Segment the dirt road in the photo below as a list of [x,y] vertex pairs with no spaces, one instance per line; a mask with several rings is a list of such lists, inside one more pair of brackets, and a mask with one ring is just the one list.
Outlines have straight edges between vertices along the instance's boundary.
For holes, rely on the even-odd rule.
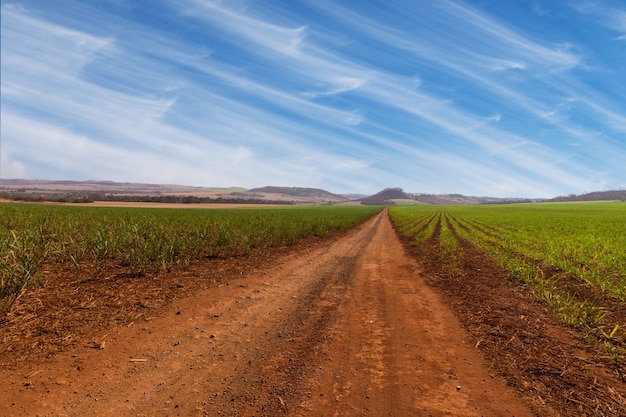
[[93,416],[110,415],[161,416],[362,416],[529,416],[533,415],[499,377],[492,375],[449,309],[425,284],[415,261],[407,257],[384,211],[337,241],[281,259],[277,264],[175,302],[168,314],[113,328],[99,337],[99,347],[80,345],[44,363],[23,365],[3,372],[0,382],[0,415]]

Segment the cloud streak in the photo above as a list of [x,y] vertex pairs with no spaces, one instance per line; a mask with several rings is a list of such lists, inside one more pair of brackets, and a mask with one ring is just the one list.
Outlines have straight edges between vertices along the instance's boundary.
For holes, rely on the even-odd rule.
[[573,7],[580,13],[590,17],[599,24],[617,33],[617,37],[613,38],[615,40],[626,40],[626,7],[622,4],[616,3],[616,5],[609,3],[594,1],[582,1],[580,2],[576,2]]
[[[63,0],[63,11],[32,1],[2,4],[2,177],[102,179],[215,186],[284,184],[328,188],[336,192],[375,192],[386,186],[400,186],[413,192],[461,192],[467,194],[540,197],[624,186],[625,134],[624,88],[619,81],[620,63],[585,53],[594,45],[583,44],[574,31],[533,31],[536,19],[549,22],[564,14],[591,21],[612,8],[595,4],[546,12],[537,4],[528,6],[513,24],[508,15],[452,0],[416,5],[373,1],[363,6],[323,0],[277,4],[251,1],[229,2],[187,0],[158,3],[142,18],[143,3],[129,3],[130,10]],[[619,23],[595,23],[599,31],[608,26],[619,33]]]

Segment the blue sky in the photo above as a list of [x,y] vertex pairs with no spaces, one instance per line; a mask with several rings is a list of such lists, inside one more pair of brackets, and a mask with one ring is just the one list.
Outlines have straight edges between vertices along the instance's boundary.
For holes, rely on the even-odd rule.
[[545,1],[541,0],[427,1],[370,0],[356,1],[314,0],[82,0],[1,1],[1,178],[104,180],[247,188],[271,185],[314,187],[336,192],[374,193],[385,187],[401,187],[410,192],[451,193],[505,197],[544,197],[626,187],[626,4],[621,0]]

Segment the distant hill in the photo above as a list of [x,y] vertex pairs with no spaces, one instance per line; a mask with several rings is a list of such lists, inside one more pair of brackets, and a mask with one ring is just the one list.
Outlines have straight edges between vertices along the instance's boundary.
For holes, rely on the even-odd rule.
[[467,196],[460,194],[442,194],[438,195],[434,194],[417,194],[413,196],[415,200],[428,204],[500,204],[523,203],[537,202],[544,201],[541,199],[515,198],[503,198],[479,196]]
[[483,202],[480,198],[464,196],[460,194],[448,194],[444,195],[432,194],[413,194],[404,192],[402,188],[387,188],[376,194],[360,200],[362,204],[373,205],[397,205],[428,204],[436,205],[447,204],[479,204]]
[[0,198],[11,200],[73,202],[112,201],[173,202],[193,203],[206,202],[231,203],[274,203],[287,204],[300,203],[329,204],[347,202],[348,198],[321,189],[297,187],[277,187],[271,186],[253,189],[235,188],[215,188],[165,184],[124,183],[111,181],[60,181],[42,180],[0,179]]
[[480,204],[481,202],[475,198],[466,196],[459,194],[416,194],[414,197],[415,200],[426,204],[439,204],[437,205],[446,204]]
[[349,200],[341,195],[334,194],[322,189],[313,188],[297,187],[264,186],[266,187],[254,188],[247,191],[247,194],[261,195],[265,196],[270,195],[276,195],[292,197],[298,200],[323,201],[328,202],[341,202]]
[[368,195],[367,194],[347,193],[345,194],[343,193],[339,195],[345,198],[345,199],[354,201],[363,199],[364,198],[368,197]]
[[125,183],[110,181],[64,181],[9,179],[0,179],[0,199],[16,201],[74,203],[90,203],[96,201],[167,203],[225,203],[236,204],[240,203],[253,204],[290,204],[292,201],[280,200],[274,201],[242,197],[241,193],[247,190],[243,188],[215,188],[160,184]]
[[378,193],[368,197],[361,199],[361,204],[370,205],[392,205],[396,203],[392,200],[411,200],[413,199],[411,195],[406,193],[400,188],[386,188]]
[[174,202],[192,203],[207,202],[230,203],[278,203],[283,204],[302,203],[327,204],[348,202],[349,198],[331,193],[321,189],[298,187],[280,187],[272,186],[250,189],[232,187],[224,188],[197,187],[180,185],[164,184],[148,184],[107,181],[68,181],[9,179],[0,179],[0,198],[11,200],[71,202],[111,201]]
[[580,195],[570,195],[547,199],[504,198],[467,196],[460,194],[440,194],[408,193],[399,188],[387,188],[371,196],[348,194],[339,195],[317,188],[270,186],[250,189],[231,187],[227,188],[186,186],[182,185],[117,182],[111,181],[88,181],[0,179],[0,199],[32,201],[89,202],[98,200],[119,201],[140,201],[193,203],[204,202],[238,203],[324,204],[359,202],[373,205],[418,204],[498,204],[536,202],[599,201],[626,201],[626,190],[617,190],[593,192]]
[[533,202],[542,201],[537,199],[513,198],[479,197],[469,196],[465,196],[461,194],[427,194],[419,193],[413,194],[404,192],[401,188],[388,188],[376,194],[359,200],[362,204],[377,205],[397,205],[428,204],[435,205],[458,204],[501,204],[516,203]]
[[626,201],[626,190],[611,190],[609,191],[604,191],[585,193],[587,194],[575,195],[561,196],[548,200],[554,202],[581,201]]

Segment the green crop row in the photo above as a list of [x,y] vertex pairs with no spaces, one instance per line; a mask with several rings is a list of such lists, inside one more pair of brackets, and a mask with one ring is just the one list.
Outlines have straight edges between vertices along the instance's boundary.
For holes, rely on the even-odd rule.
[[210,257],[228,257],[246,255],[256,248],[286,246],[308,236],[323,236],[332,231],[339,231],[353,227],[379,211],[381,207],[361,206],[261,208],[257,209],[221,209],[199,210],[180,209],[75,207],[16,204],[0,204],[0,314],[6,312],[28,286],[37,283],[44,268],[71,269],[79,276],[99,277],[107,267],[114,266],[128,274],[138,276],[159,270],[168,271],[174,267],[187,265],[193,260]]
[[440,258],[446,265],[453,274],[456,274],[459,267],[460,259],[462,255],[461,249],[459,248],[457,239],[454,234],[453,219],[448,212],[443,211],[441,215],[441,226],[439,238]]
[[[600,203],[520,204],[510,205],[450,206],[441,209],[441,221],[432,221],[427,230],[434,230],[435,223],[440,223],[440,258],[454,269],[454,257],[464,256],[455,247],[451,231],[484,250],[505,269],[544,302],[566,323],[579,329],[586,335],[606,343],[606,350],[624,350],[626,338],[624,317],[615,312],[626,300],[626,204],[606,202]],[[417,221],[426,215],[425,207],[397,208],[390,209],[391,217],[401,231],[411,224],[410,217]],[[416,244],[426,239],[422,236]],[[395,222],[398,217],[403,223]]]
[[474,242],[491,247],[502,247],[509,250],[511,257],[522,257],[532,263],[539,264],[546,270],[550,270],[560,276],[569,278],[593,288],[605,295],[621,302],[626,302],[626,205],[619,203],[591,203],[581,204],[563,203],[561,204],[536,204],[501,206],[483,206],[471,208],[458,206],[449,209],[451,214],[470,227],[471,233],[466,233]]
[[423,206],[418,205],[414,206],[406,206],[394,207],[390,214],[397,229],[403,237],[412,239],[414,245],[422,242],[432,235],[435,224],[433,220],[440,216],[441,211],[433,209],[432,206]]

